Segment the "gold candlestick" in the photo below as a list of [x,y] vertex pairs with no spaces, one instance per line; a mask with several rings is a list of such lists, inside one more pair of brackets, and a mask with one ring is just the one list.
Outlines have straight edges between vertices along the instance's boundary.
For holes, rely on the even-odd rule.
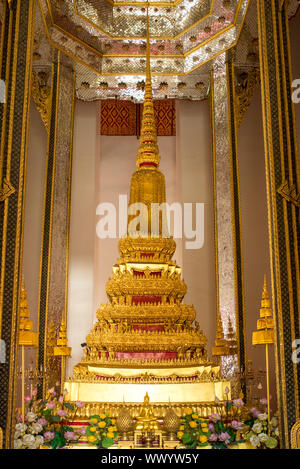
[[268,293],[267,289],[266,278],[266,274],[264,277],[264,284],[261,303],[260,314],[260,318],[257,322],[257,329],[259,330],[253,332],[252,341],[252,345],[265,345],[266,357],[266,375],[267,397],[268,421],[268,433],[270,436],[270,397],[269,374],[269,350],[268,345],[274,343],[274,324],[272,314],[271,304]]
[[54,348],[53,350],[54,356],[60,356],[61,358],[61,392],[63,392],[65,376],[66,364],[66,358],[71,356],[72,351],[72,347],[68,347],[68,341],[66,331],[66,327],[64,318],[62,318],[59,334],[59,336],[57,340],[57,344]]
[[30,318],[30,312],[27,299],[27,292],[26,292],[24,279],[23,277],[20,297],[19,316],[20,314],[19,331],[19,338],[18,343],[21,347],[22,357],[22,368],[21,372],[22,376],[22,420],[24,424],[25,412],[25,347],[38,347],[38,334],[32,331],[33,324]]

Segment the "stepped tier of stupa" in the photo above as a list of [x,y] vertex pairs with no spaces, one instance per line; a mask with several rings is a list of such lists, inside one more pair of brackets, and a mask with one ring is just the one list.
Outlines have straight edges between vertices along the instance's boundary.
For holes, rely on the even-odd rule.
[[106,290],[109,303],[101,305],[97,312],[97,321],[86,339],[87,346],[81,362],[74,367],[73,378],[66,383],[70,399],[98,403],[142,402],[147,391],[153,403],[173,402],[182,403],[214,403],[216,395],[222,401],[225,387],[231,384],[221,378],[220,367],[208,360],[206,348],[207,340],[200,328],[194,307],[183,303],[187,288],[181,276],[181,269],[173,259],[177,243],[166,232],[166,219],[164,213],[160,212],[155,226],[153,204],[166,203],[165,179],[159,168],[160,158],[158,148],[152,93],[149,53],[149,35],[147,26],[147,65],[145,89],[145,99],[139,149],[137,157],[137,168],[131,179],[130,194],[130,204],[143,203],[148,209],[140,215],[139,234],[134,226],[135,215],[129,214],[127,236],[119,241],[120,258],[113,267],[113,276],[107,281]]

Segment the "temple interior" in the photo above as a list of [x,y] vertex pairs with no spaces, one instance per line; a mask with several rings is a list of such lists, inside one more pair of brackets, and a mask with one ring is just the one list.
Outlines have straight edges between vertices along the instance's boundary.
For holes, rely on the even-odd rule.
[[[0,306],[0,448],[38,448],[51,443],[51,419],[45,412],[35,443],[26,443],[26,408],[45,398],[59,406],[54,387],[77,412],[68,414],[65,435],[78,425],[91,429],[91,418],[110,421],[112,448],[176,448],[226,444],[212,429],[215,415],[226,416],[225,429],[228,434],[228,399],[236,410],[232,421],[249,421],[246,413],[257,407],[266,418],[265,440],[283,449],[300,448],[300,315],[299,225],[300,183],[298,146],[300,131],[300,6],[298,0],[75,0],[0,0],[0,96],[0,233],[1,239]],[[230,443],[259,447],[265,442],[241,426],[242,437],[233,436]],[[109,436],[109,431],[95,440],[88,429],[80,438],[69,438],[72,445],[84,448]],[[192,414],[200,433],[189,433],[191,420]],[[25,430],[16,430],[16,409],[22,424]],[[200,428],[206,420],[210,431],[208,436]]]

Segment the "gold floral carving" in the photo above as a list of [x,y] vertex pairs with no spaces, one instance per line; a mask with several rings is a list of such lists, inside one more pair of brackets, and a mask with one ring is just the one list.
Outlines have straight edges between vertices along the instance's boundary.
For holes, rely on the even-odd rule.
[[240,81],[236,88],[236,122],[238,127],[240,126],[245,115],[251,103],[256,86],[260,83],[260,74],[259,69],[253,69],[253,70],[243,74],[240,74],[245,76],[243,77],[240,76]]
[[9,181],[5,178],[4,177],[2,186],[0,190],[0,202],[2,202],[4,201],[11,195],[16,191]]
[[37,108],[41,116],[43,122],[48,133],[49,131],[50,124],[51,104],[51,88],[44,82],[40,81],[38,74],[33,70],[32,77],[32,95]]
[[292,203],[297,207],[299,208],[300,206],[300,196],[297,192],[296,186],[294,184],[290,185],[288,181],[285,180],[278,189],[278,193],[282,195],[283,198]]

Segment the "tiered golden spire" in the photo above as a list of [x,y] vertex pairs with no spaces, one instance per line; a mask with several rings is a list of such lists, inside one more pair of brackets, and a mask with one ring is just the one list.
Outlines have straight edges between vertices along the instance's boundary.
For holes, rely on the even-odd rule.
[[57,356],[70,356],[71,354],[72,348],[68,346],[68,341],[66,331],[66,326],[64,318],[62,318],[59,334],[58,335],[57,344],[54,348],[54,355]]
[[261,345],[270,344],[274,343],[274,326],[272,314],[271,303],[268,293],[266,279],[266,274],[264,277],[264,285],[262,295],[261,305],[260,312],[260,317],[257,321],[257,329],[259,330],[253,332],[252,341],[252,345]]
[[157,135],[156,126],[153,103],[152,86],[151,78],[150,57],[149,18],[149,8],[147,3],[147,36],[146,59],[146,78],[145,87],[144,104],[142,122],[141,128],[140,145],[137,157],[137,167],[140,168],[146,167],[147,168],[154,168],[158,167],[160,160],[159,151],[157,141]]
[[217,326],[217,330],[216,334],[215,345],[212,349],[212,352],[213,356],[225,356],[230,354],[229,346],[227,341],[224,337],[224,334],[222,320],[220,314],[218,315]]
[[228,324],[228,332],[226,338],[229,348],[229,354],[232,355],[237,354],[237,343],[236,336],[233,329],[232,323],[230,318],[229,317]]
[[24,276],[22,279],[22,284],[20,296],[20,301],[19,312],[20,316],[19,329],[19,345],[24,346],[38,346],[38,334],[32,331],[33,325],[32,321],[30,318],[30,312],[27,299],[27,292],[25,287]]

